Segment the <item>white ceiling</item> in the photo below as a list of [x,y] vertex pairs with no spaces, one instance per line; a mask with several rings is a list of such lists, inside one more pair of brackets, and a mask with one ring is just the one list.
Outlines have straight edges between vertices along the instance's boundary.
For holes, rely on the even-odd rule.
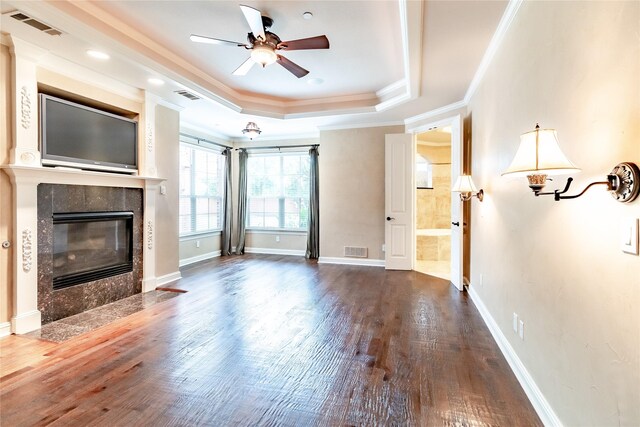
[[[266,137],[279,138],[317,134],[319,128],[402,122],[406,118],[462,101],[507,5],[507,1],[249,1],[242,3],[230,1],[158,1],[40,2],[2,0],[2,13],[16,9],[64,32],[63,36],[50,36],[3,15],[2,31],[48,50],[42,64],[54,70],[92,69],[103,78],[105,86],[142,88],[156,94],[166,101],[181,106],[181,121],[191,128],[234,139],[242,139],[241,130],[248,120],[257,122]],[[246,76],[234,76],[230,73],[248,57],[248,51],[232,46],[197,44],[188,40],[191,33],[244,42],[249,29],[238,4],[250,5],[275,20],[271,30],[284,41],[326,34],[332,47],[327,50],[291,51],[282,54],[311,72],[300,80],[275,63],[265,68],[254,66]],[[112,59],[100,62],[87,57],[85,50],[95,47],[108,52]],[[186,89],[204,99],[191,101],[173,93],[177,89]],[[152,86],[146,81],[150,76],[160,77],[167,83],[161,87]],[[303,20],[302,13],[308,11],[314,14],[313,20]],[[320,85],[307,84],[313,78],[323,79]]]

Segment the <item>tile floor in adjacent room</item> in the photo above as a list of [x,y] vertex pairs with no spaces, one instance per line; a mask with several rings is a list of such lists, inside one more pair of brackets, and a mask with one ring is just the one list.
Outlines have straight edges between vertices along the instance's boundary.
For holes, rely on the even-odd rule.
[[433,276],[447,280],[450,280],[450,266],[451,262],[447,260],[448,261],[434,261],[416,260],[415,265],[415,271]]

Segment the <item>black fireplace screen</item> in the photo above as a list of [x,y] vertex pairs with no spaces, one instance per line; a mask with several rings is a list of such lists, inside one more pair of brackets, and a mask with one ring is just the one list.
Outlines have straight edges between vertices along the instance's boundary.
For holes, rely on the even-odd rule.
[[59,289],[133,271],[133,212],[84,212],[82,213],[59,213],[53,214],[53,289]]

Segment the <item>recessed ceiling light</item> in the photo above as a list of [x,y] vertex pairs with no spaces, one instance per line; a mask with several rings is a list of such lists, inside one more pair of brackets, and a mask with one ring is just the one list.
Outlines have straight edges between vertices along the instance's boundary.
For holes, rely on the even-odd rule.
[[302,15],[305,20],[311,20],[313,18],[313,14],[310,12],[304,12]]
[[307,84],[312,85],[319,85],[323,83],[324,81],[323,79],[319,78],[311,78],[307,80]]
[[103,60],[107,60],[111,57],[107,54],[103,52],[95,50],[87,50],[86,53],[91,57],[95,59]]
[[150,78],[149,77],[148,82],[153,85],[158,86],[164,85],[165,82],[162,80],[158,78]]

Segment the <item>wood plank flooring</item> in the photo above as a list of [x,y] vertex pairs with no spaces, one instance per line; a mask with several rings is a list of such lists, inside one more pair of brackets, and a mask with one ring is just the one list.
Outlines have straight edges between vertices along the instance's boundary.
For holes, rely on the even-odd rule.
[[380,268],[318,264],[296,257],[249,255],[218,258],[183,271],[183,278],[172,286],[189,292],[60,344],[14,336],[0,340],[0,426],[52,425],[105,426],[378,426],[533,426],[542,425],[471,301],[445,281],[415,272],[386,271]]

